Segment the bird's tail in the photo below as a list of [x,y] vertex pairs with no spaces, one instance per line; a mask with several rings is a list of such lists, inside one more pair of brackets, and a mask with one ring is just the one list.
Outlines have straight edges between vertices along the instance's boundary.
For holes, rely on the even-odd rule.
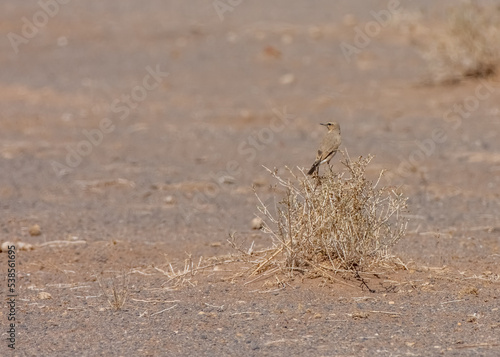
[[314,162],[312,166],[308,172],[307,174],[310,175],[312,175],[317,168],[320,163],[319,159],[318,161]]

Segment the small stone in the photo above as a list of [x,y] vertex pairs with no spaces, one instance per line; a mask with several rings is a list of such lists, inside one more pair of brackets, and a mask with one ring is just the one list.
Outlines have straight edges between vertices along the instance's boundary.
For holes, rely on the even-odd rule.
[[366,312],[361,311],[357,311],[352,314],[351,317],[356,320],[359,319],[365,319],[369,317],[369,314]]
[[41,291],[43,292],[38,293],[37,297],[39,298],[37,299],[43,300],[52,299],[52,295],[50,293],[46,292]]
[[295,78],[294,74],[290,73],[286,74],[279,78],[281,79],[279,80],[281,84],[286,85],[293,84],[291,83],[295,82]]
[[250,110],[246,109],[242,109],[241,111],[240,109],[240,116],[244,119],[248,119],[252,118],[252,112]]
[[467,322],[474,323],[478,322],[477,321],[477,317],[473,316],[469,316],[467,319]]
[[41,235],[41,229],[39,225],[37,223],[29,228],[29,234],[32,236],[37,236]]
[[275,58],[280,58],[282,55],[281,51],[272,46],[268,46],[264,48],[263,52],[266,57]]
[[164,202],[167,204],[175,204],[175,198],[173,196],[169,195],[170,196],[166,196],[164,199]]
[[33,250],[34,249],[32,244],[27,243],[23,242],[18,242],[16,245],[17,249],[25,251]]
[[8,241],[4,241],[6,242],[3,242],[1,246],[1,250],[2,252],[6,252],[8,251],[8,247],[16,244],[13,244],[15,243]]
[[233,176],[225,175],[218,178],[218,182],[221,184],[234,184],[236,180],[235,179]]
[[263,222],[262,218],[258,217],[256,217],[252,219],[251,224],[252,229],[257,230],[261,229],[263,226]]
[[2,252],[7,252],[11,246],[15,246],[15,250],[17,251],[22,250],[26,251],[35,249],[34,248],[33,245],[28,243],[23,242],[19,242],[15,243],[10,241],[5,241],[7,242],[3,242],[0,248]]

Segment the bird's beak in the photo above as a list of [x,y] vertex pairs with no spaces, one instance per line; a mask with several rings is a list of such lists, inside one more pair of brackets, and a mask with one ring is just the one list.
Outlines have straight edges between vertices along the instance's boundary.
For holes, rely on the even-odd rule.
[[326,126],[329,124],[325,123],[320,123],[320,125]]

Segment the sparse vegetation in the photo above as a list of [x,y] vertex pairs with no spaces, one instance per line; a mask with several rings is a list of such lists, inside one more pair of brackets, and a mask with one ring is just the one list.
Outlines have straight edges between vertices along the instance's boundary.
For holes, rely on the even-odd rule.
[[424,41],[420,41],[423,56],[427,60],[434,82],[456,82],[466,77],[487,77],[497,73],[500,60],[500,9],[483,7],[473,3],[466,3],[455,6],[449,10],[448,20],[444,28],[440,29],[433,28],[428,31]]
[[367,179],[365,173],[373,156],[352,161],[344,155],[344,169],[337,174],[326,169],[325,176],[313,178],[306,176],[301,170],[298,175],[289,169],[291,178],[286,180],[279,176],[275,170],[269,172],[285,190],[284,196],[274,208],[270,208],[260,200],[259,210],[267,218],[264,222],[264,231],[270,234],[273,240],[273,248],[265,251],[264,257],[255,262],[254,273],[266,270],[272,266],[289,273],[297,271],[328,276],[332,272],[352,272],[357,273],[387,263],[395,261],[390,253],[391,247],[404,236],[408,222],[402,214],[406,209],[407,198],[395,189],[387,187],[378,188],[382,171],[378,181],[374,183]]
[[[97,280],[102,291],[112,309],[116,310],[120,310],[125,304],[127,300],[129,293],[129,289],[128,289],[130,278],[128,273],[123,273],[121,277],[112,278],[108,281],[103,282],[101,278],[98,278]],[[117,283],[116,279],[120,279],[120,283]]]

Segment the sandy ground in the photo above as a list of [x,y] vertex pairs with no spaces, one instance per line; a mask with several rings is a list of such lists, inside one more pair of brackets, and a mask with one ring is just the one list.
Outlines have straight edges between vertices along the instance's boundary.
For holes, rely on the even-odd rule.
[[[468,80],[452,86],[423,84],[428,73],[414,40],[423,24],[439,23],[451,1],[402,1],[399,7],[406,16],[395,15],[349,57],[342,52],[343,44],[355,46],[357,33],[388,7],[387,1],[274,1],[268,4],[246,1],[218,13],[210,1],[91,1],[73,1],[49,8],[50,16],[35,2],[1,1],[0,82],[0,179],[0,240],[33,244],[34,249],[16,253],[16,350],[8,349],[7,253],[0,254],[3,293],[1,355],[24,356],[234,356],[376,356],[496,356],[500,354],[499,268],[500,206],[500,89],[498,77],[486,81]],[[221,266],[186,278],[183,286],[165,276],[171,262],[176,270],[183,270],[185,258],[204,264],[211,257],[235,253],[227,242],[229,232],[258,247],[270,246],[270,238],[249,226],[258,205],[251,186],[267,200],[273,181],[262,167],[309,167],[324,129],[317,123],[336,119],[342,127],[343,147],[352,156],[375,154],[369,175],[388,169],[384,184],[402,186],[409,198],[410,220],[408,234],[394,249],[409,270],[382,271],[367,280],[376,293],[370,293],[356,280],[295,279],[283,286],[272,274],[253,282],[235,277],[242,265]],[[113,286],[118,298],[128,296],[122,309],[112,309]],[[28,231],[37,223],[41,235]]]

